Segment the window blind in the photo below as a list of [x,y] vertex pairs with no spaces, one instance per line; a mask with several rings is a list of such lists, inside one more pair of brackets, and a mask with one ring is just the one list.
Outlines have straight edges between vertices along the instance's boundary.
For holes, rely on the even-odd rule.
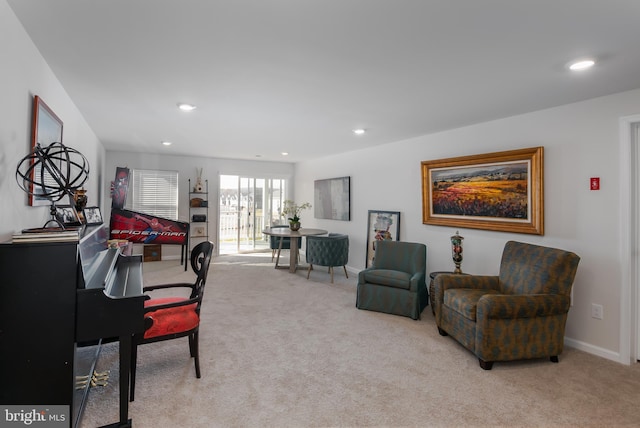
[[129,194],[125,208],[159,217],[163,217],[173,220],[178,220],[178,171],[172,171],[146,170],[132,169],[132,178],[129,184]]

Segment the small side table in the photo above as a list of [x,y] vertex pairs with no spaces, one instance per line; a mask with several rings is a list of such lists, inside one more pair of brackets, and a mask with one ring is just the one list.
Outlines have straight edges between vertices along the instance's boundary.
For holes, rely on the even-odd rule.
[[[454,274],[454,272],[450,271],[436,271],[429,274],[430,278],[429,291],[429,300],[432,312],[432,313],[435,317],[435,311],[433,303],[433,299],[432,297],[434,294],[434,281],[437,275],[442,274]],[[463,273],[460,275],[468,275],[464,273]]]

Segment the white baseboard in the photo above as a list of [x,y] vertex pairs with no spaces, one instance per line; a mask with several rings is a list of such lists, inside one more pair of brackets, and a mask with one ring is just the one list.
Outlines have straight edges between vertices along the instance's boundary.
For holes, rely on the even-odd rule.
[[630,365],[630,361],[625,361],[619,353],[587,343],[566,337],[565,338],[565,345],[603,358],[623,364]]
[[349,273],[357,274],[364,269],[359,269],[352,267],[348,265],[347,264],[346,269]]

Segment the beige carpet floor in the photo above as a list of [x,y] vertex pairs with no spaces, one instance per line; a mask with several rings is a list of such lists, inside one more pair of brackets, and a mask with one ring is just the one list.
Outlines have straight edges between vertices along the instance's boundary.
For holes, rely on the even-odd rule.
[[[304,270],[292,275],[285,270],[275,270],[267,253],[218,257],[212,262],[203,306],[200,342],[202,378],[196,380],[186,338],[139,347],[136,399],[128,409],[135,428],[175,427],[605,427],[640,426],[640,365],[626,366],[567,347],[556,365],[546,359],[495,364],[492,371],[481,370],[475,357],[449,337],[439,337],[429,306],[420,320],[355,309],[355,273],[348,280],[338,268],[332,285],[324,268],[316,268],[308,281]],[[117,344],[105,345],[97,369],[112,371],[109,385],[92,389],[81,426],[87,428],[118,421],[117,381]],[[193,274],[174,261],[146,263],[144,275],[146,284],[193,280]]]

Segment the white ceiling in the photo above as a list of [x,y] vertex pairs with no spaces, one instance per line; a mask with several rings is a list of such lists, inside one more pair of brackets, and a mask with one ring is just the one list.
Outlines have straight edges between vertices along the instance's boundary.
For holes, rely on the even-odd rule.
[[[551,107],[640,87],[640,0],[7,0],[30,36],[106,149],[245,159],[296,162]],[[566,62],[587,55],[599,60],[595,68],[581,74],[569,73]],[[195,112],[185,113],[176,108],[178,102],[197,104]],[[369,130],[363,137],[351,134],[354,127]],[[159,143],[165,139],[174,142],[168,149]]]

